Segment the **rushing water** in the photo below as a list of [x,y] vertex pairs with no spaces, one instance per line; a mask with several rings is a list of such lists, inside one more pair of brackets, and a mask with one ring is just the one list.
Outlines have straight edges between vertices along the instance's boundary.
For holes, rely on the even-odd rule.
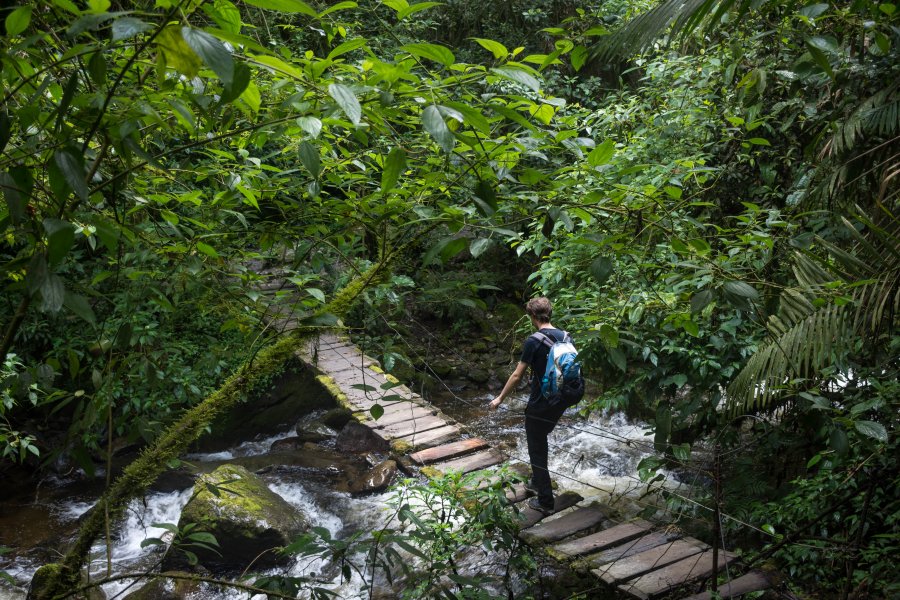
[[[588,501],[615,502],[624,515],[638,511],[636,465],[647,452],[650,439],[641,425],[630,423],[621,415],[595,416],[586,421],[565,415],[550,437],[550,471],[560,490],[575,490]],[[26,586],[42,560],[28,546],[47,545],[54,538],[64,538],[77,528],[77,520],[92,504],[90,498],[65,493],[52,499],[11,506],[0,506],[0,543],[17,546],[12,558],[0,557],[0,569],[11,575],[17,585],[0,584],[0,600],[24,599]],[[263,476],[269,487],[307,515],[313,526],[324,528],[334,538],[343,538],[357,531],[372,531],[388,526],[390,518],[389,493],[357,498],[333,490],[325,483],[304,477],[302,473],[271,472]],[[189,500],[190,490],[168,493],[153,493],[131,504],[125,521],[115,534],[111,554],[113,573],[137,572],[151,568],[160,558],[159,548],[141,546],[145,538],[165,538],[166,531],[153,523],[177,523],[182,506]],[[528,462],[523,429],[524,396],[514,397],[496,412],[486,409],[491,395],[460,396],[449,392],[433,395],[430,401],[474,432],[503,449],[513,461]],[[295,563],[288,574],[294,576],[315,576],[342,598],[368,597],[360,591],[364,585],[358,574],[346,582],[334,566],[306,558]],[[292,435],[290,430],[271,438],[247,442],[222,453],[189,456],[195,462],[228,460],[235,457],[265,454],[273,441]],[[92,578],[107,574],[107,556],[104,544],[96,545],[91,566]],[[108,598],[122,598],[141,584],[122,580],[103,587]],[[199,596],[209,598],[246,598],[246,593],[211,591]],[[469,565],[474,572],[499,569],[502,565],[481,563]]]

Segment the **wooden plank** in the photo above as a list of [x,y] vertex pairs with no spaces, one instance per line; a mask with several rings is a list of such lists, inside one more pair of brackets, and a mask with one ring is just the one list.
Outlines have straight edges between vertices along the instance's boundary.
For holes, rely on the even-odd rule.
[[446,419],[440,416],[432,415],[376,428],[381,429],[395,437],[405,437],[420,432],[425,432],[432,429],[436,429],[450,424]]
[[[711,551],[705,551],[651,572],[618,586],[619,590],[641,600],[650,600],[694,580],[710,576],[714,572]],[[720,552],[716,571],[734,558],[733,554],[725,552]]]
[[444,460],[449,459],[481,449],[488,446],[487,442],[479,438],[471,438],[424,450],[412,454],[408,457],[418,464],[423,465]]
[[416,448],[425,448],[444,443],[460,435],[460,429],[452,424],[447,426],[432,430],[423,432],[419,431],[405,436],[393,436],[410,444]]
[[390,412],[386,410],[378,419],[370,418],[372,426],[383,428],[387,426],[415,419],[418,419],[436,414],[436,409],[414,405],[406,402],[405,406],[401,406],[399,410],[394,410]]
[[485,450],[466,455],[460,458],[434,464],[432,466],[443,473],[447,473],[451,471],[463,473],[467,473],[485,468],[502,463],[506,458],[497,450],[491,448]]
[[661,532],[653,532],[623,544],[616,546],[595,554],[585,557],[588,564],[593,567],[597,567],[610,562],[631,556],[679,538],[680,534]]
[[696,540],[685,539],[672,541],[626,558],[623,558],[591,571],[609,585],[615,585],[629,579],[635,578],[706,550],[709,547]]
[[[572,491],[567,491],[555,497],[553,514],[571,507],[583,500],[583,497]],[[520,525],[520,529],[526,529],[531,527],[548,516],[539,511],[524,505],[520,506],[522,521]]]
[[[772,587],[772,581],[766,573],[757,570],[753,570],[729,582],[719,584],[716,593],[718,598],[732,598],[753,592],[765,590]],[[712,591],[705,591],[685,598],[682,600],[710,600],[714,597]]]
[[563,554],[571,556],[576,556],[605,549],[639,537],[647,533],[652,526],[649,522],[639,519],[631,522],[624,523],[590,535],[554,546],[554,550]]
[[606,518],[605,513],[598,507],[593,505],[578,509],[552,521],[544,521],[530,528],[520,532],[520,537],[530,544],[545,544],[557,541],[596,526]]

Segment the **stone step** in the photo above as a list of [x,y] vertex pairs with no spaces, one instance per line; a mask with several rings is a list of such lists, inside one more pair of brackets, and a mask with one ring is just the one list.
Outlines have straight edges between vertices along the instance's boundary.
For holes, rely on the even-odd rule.
[[559,518],[551,521],[544,521],[533,527],[520,532],[520,537],[530,544],[546,544],[560,540],[580,532],[594,528],[606,519],[606,513],[594,504],[586,507],[582,507]]
[[688,539],[682,539],[669,542],[637,554],[618,560],[591,571],[609,585],[615,585],[632,578],[640,576],[701,552],[710,547],[696,540]]
[[552,548],[557,552],[569,556],[576,556],[610,548],[639,537],[649,532],[652,524],[643,520],[639,519],[634,521],[626,523],[574,540],[559,544]]
[[410,455],[411,460],[420,465],[424,465],[449,459],[481,449],[488,446],[487,442],[478,438],[470,438],[417,452]]
[[708,577],[720,569],[728,562],[734,559],[734,555],[726,552],[720,552],[718,558],[718,564],[713,568],[712,551],[706,551],[683,559],[660,569],[651,572],[618,586],[617,590],[641,600],[650,600],[663,595],[678,587],[699,579]]
[[[571,507],[583,500],[583,497],[572,491],[567,491],[555,496],[554,509],[551,515]],[[522,521],[519,529],[526,529],[532,527],[539,522],[548,516],[537,510],[527,507],[527,505],[518,505],[521,511]]]
[[[732,598],[754,592],[765,590],[772,587],[772,579],[765,573],[758,570],[753,570],[729,582],[719,584],[716,591],[717,598]],[[685,598],[682,600],[712,600],[714,594],[710,591],[705,591]]]
[[444,462],[437,463],[432,465],[437,470],[444,473],[454,472],[467,473],[487,468],[504,462],[505,458],[500,452],[494,449],[489,449],[469,454],[465,456]]

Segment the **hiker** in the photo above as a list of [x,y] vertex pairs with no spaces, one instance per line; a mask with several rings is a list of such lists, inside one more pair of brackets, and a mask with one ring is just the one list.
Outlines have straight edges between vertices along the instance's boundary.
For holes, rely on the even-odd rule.
[[529,399],[525,412],[525,427],[527,444],[532,471],[532,480],[525,487],[537,495],[529,501],[528,506],[546,515],[554,511],[554,499],[548,469],[548,436],[565,410],[565,405],[549,407],[542,393],[542,379],[544,375],[550,346],[555,342],[562,342],[566,337],[566,333],[551,324],[552,305],[546,297],[538,297],[527,301],[525,311],[537,332],[526,339],[519,362],[500,393],[490,402],[490,408],[495,409],[515,390],[525,373],[527,368],[531,367],[531,382]]

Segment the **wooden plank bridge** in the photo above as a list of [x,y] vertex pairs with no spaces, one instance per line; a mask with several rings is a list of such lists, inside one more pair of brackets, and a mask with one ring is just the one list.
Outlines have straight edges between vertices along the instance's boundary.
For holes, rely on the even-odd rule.
[[[689,596],[698,585],[705,584],[735,558],[730,552],[715,552],[707,544],[639,519],[619,524],[612,523],[607,516],[609,511],[597,503],[582,505],[583,497],[568,490],[557,495],[553,515],[545,520],[545,515],[524,505],[519,508],[522,519],[520,537],[530,545],[544,548],[547,554],[577,570],[591,573],[610,587],[629,597],[651,599],[681,591]],[[491,468],[506,462],[506,457],[487,442],[471,435],[460,425],[382,371],[376,361],[366,356],[346,338],[333,334],[324,334],[310,344],[302,354],[303,359],[318,370],[339,400],[354,412],[355,417],[389,445],[401,464],[428,475],[454,471],[464,473],[483,471],[486,479],[491,477]],[[719,597],[728,598],[770,587],[770,582],[762,572],[753,571],[718,587]],[[522,503],[530,495],[521,483],[506,495],[510,502]],[[383,413],[375,420],[370,412],[376,404],[383,408]],[[693,600],[709,598],[709,591],[689,597]],[[511,465],[517,468],[527,477],[527,465]]]

